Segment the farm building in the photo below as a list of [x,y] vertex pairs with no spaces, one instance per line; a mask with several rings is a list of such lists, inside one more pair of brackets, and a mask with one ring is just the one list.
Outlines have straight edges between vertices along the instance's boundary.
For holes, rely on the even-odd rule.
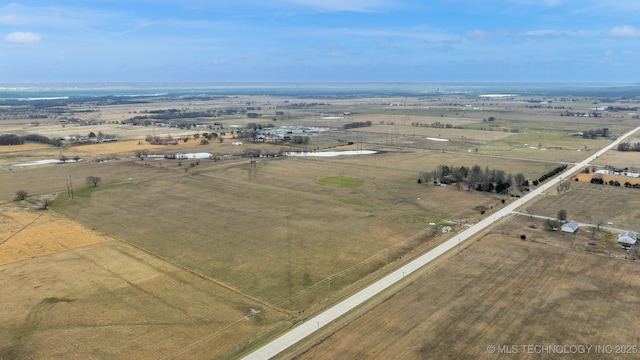
[[579,223],[574,220],[568,221],[570,222],[565,223],[561,226],[561,230],[562,232],[573,233],[578,229],[579,225]]
[[636,243],[637,239],[637,234],[631,231],[622,231],[618,236],[618,242],[624,247],[630,247],[634,245]]

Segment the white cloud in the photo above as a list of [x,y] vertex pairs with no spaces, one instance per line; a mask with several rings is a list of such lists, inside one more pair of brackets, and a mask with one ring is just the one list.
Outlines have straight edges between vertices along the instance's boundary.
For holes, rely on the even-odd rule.
[[614,28],[610,30],[609,34],[616,37],[640,37],[640,29],[638,29],[632,26],[626,25],[627,26],[622,26],[614,27]]
[[0,16],[0,24],[7,25],[13,25],[18,24],[18,19],[16,15],[12,14],[7,14],[9,15],[4,15]]
[[20,31],[11,33],[4,37],[3,41],[6,43],[15,44],[30,44],[37,43],[41,41],[41,36],[37,34],[30,32],[23,32]]

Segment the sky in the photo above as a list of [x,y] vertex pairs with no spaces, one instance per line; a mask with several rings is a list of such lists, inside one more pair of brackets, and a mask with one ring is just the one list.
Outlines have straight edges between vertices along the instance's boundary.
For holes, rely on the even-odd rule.
[[640,1],[632,0],[300,0],[132,0],[128,1],[106,0],[44,1],[0,2],[0,83],[127,83],[140,82],[163,83],[227,83],[404,82],[483,82],[640,83]]

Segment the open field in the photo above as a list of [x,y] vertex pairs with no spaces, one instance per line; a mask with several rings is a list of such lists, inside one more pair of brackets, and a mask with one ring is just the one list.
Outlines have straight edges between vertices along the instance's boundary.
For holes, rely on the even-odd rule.
[[[631,359],[637,357],[637,353],[629,355],[614,352],[616,345],[640,345],[638,297],[640,268],[637,262],[586,253],[527,239],[523,241],[516,234],[500,235],[501,229],[510,230],[533,224],[518,217],[468,246],[460,253],[441,260],[407,281],[408,285],[379,305],[351,322],[301,355],[299,359],[353,358],[386,358],[401,359],[456,358],[494,359],[506,356],[513,358],[537,358],[537,354],[525,353],[524,345],[594,345],[590,354],[561,354],[562,358],[611,359]],[[563,235],[544,230],[531,236],[551,242],[565,242]],[[489,352],[488,346],[505,346],[512,352],[508,355]],[[596,354],[595,345],[611,345],[612,354]],[[535,226],[541,228],[543,223],[539,219]],[[520,351],[516,355],[513,346]]]
[[[632,127],[634,120],[612,112],[601,118],[558,116],[564,109],[531,109],[522,100],[450,98],[300,99],[271,96],[238,96],[202,100],[158,100],[120,105],[75,104],[34,126],[28,117],[0,121],[0,133],[39,134],[54,137],[102,132],[120,136],[119,142],[80,145],[66,142],[60,147],[36,144],[0,146],[0,276],[6,295],[0,314],[0,355],[4,358],[231,358],[295,325],[448,235],[440,234],[443,227],[475,222],[512,197],[416,182],[421,172],[432,172],[440,165],[491,168],[535,179],[562,163],[580,160],[611,141],[567,136],[572,132],[607,127],[618,133]],[[625,256],[615,244],[614,234],[580,232],[570,237],[546,230],[541,221],[521,217],[495,229],[493,234],[427,271],[426,285],[415,282],[379,307],[408,295],[410,301],[389,309],[378,330],[373,321],[345,336],[353,344],[366,344],[367,336],[378,345],[352,347],[351,357],[397,358],[392,351],[404,358],[437,357],[474,357],[485,354],[479,342],[594,340],[594,329],[604,326],[603,341],[610,342],[615,331],[625,332],[624,340],[638,340],[633,321],[617,314],[634,296],[636,283],[615,288],[624,282],[624,272],[638,272],[634,264],[576,251]],[[571,190],[561,195],[549,194],[526,210],[553,218],[561,207],[579,222],[611,221],[615,226],[637,231],[636,190],[571,181]],[[253,123],[278,126],[311,125],[335,128],[298,145],[287,142],[231,144],[238,140],[230,131]],[[194,128],[122,125],[120,120],[169,109],[188,111],[219,110],[216,116],[188,120]],[[248,148],[272,154],[283,150],[362,149],[379,151],[373,155],[332,157],[245,157]],[[131,157],[142,150],[152,153],[213,153],[217,159],[175,160]],[[635,166],[635,154],[610,151],[594,165]],[[147,144],[146,136],[189,136],[188,141],[169,146]],[[203,145],[192,135],[206,131],[225,132],[224,141]],[[62,158],[82,158],[82,162],[31,166],[14,166],[27,161]],[[107,122],[85,126],[58,123],[65,116]],[[588,111],[593,102],[553,101],[558,106],[573,106],[573,111]],[[263,117],[253,118],[226,110],[250,106],[258,108]],[[37,210],[36,197],[58,194],[49,210]],[[304,356],[336,357],[322,343]],[[344,130],[344,124],[371,120],[373,126]],[[573,339],[572,335],[586,315],[590,326]],[[100,176],[100,187],[88,188],[86,176]],[[27,190],[29,201],[12,201],[17,190]],[[607,300],[606,291],[611,291],[612,310],[597,310]],[[554,318],[546,319],[532,310],[542,306]],[[67,196],[67,177],[73,180],[74,200]],[[402,337],[390,346],[376,336]],[[454,125],[450,128],[425,126],[437,122]],[[556,334],[552,325],[567,318]],[[433,283],[441,296],[433,297]],[[411,323],[411,315],[425,323]]]
[[37,206],[24,202],[13,204],[1,205],[0,212],[0,265],[2,265],[65,251],[110,240],[109,238],[101,235],[81,225],[53,212],[36,210]]
[[[472,209],[479,204],[489,207],[499,204],[499,199],[480,193],[416,184],[414,180],[418,172],[412,167],[429,162],[428,156],[414,156],[406,154],[381,154],[368,157],[320,158],[296,158],[260,160],[253,169],[247,161],[204,162],[186,172],[173,161],[165,161],[162,168],[155,164],[148,167],[142,162],[122,163],[133,172],[150,173],[132,178],[145,180],[128,182],[118,187],[100,187],[93,190],[77,191],[75,200],[58,199],[53,208],[73,219],[132,242],[164,257],[208,275],[251,295],[272,303],[278,303],[319,281],[388,249],[392,250],[388,257],[380,256],[370,264],[359,269],[342,283],[337,279],[333,285],[336,289],[383,265],[386,257],[391,260],[409,250],[416,244],[406,244],[403,240],[428,227],[430,222],[442,224],[448,220],[469,219],[479,214]],[[323,180],[334,176],[358,180],[357,185],[323,184]],[[308,305],[313,298],[285,305],[293,309]],[[535,163],[542,173],[548,164]],[[459,198],[457,202],[446,202],[452,196]]]
[[144,358],[179,358],[208,359],[231,350],[240,342],[245,341],[271,328],[286,316],[272,310],[258,318],[246,318],[253,309],[263,309],[264,305],[227,289],[211,281],[119,241],[105,242],[10,264],[0,267],[3,287],[3,309],[0,313],[0,348],[3,358],[13,359],[44,358],[76,359],[105,358],[137,359]]
[[612,227],[640,232],[640,196],[636,193],[638,189],[595,184],[571,181],[571,189],[567,192],[560,195],[556,194],[549,194],[526,209],[529,213],[534,214],[555,217],[560,209],[566,209],[568,218],[583,223],[596,224],[600,221],[606,224],[611,221]]

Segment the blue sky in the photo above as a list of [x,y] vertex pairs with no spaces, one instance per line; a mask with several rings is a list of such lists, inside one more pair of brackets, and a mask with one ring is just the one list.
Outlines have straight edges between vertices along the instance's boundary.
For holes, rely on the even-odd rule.
[[422,1],[396,0],[210,0],[146,0],[136,1],[96,0],[76,1],[29,1],[0,3],[0,83],[155,82],[546,82],[615,82],[636,83],[640,81],[640,0],[444,0]]

